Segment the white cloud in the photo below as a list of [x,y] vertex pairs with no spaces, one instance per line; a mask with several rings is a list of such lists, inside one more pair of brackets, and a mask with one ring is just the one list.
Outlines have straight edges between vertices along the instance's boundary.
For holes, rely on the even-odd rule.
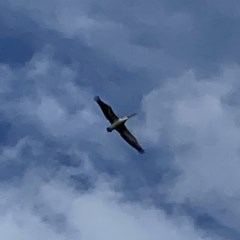
[[[13,188],[9,189],[4,194],[3,189],[0,190],[1,200],[5,207],[0,209],[1,215],[0,219],[2,228],[0,228],[0,236],[7,240],[16,239],[43,239],[79,239],[83,240],[96,239],[102,240],[119,239],[131,239],[152,240],[159,239],[159,236],[167,240],[191,240],[214,239],[205,237],[199,230],[195,229],[191,223],[184,217],[177,217],[173,219],[165,215],[165,213],[150,206],[144,206],[133,203],[121,202],[120,195],[115,193],[109,186],[104,179],[99,179],[100,184],[94,189],[88,192],[82,193],[75,190],[61,181],[39,182],[35,186],[35,181],[28,181],[34,177],[32,175],[30,179],[26,178],[26,182],[18,190]],[[44,221],[44,214],[48,215],[52,214],[53,220],[55,215],[61,216],[63,220],[63,227],[59,229],[60,222],[56,219],[51,223]],[[35,210],[38,205],[43,207],[40,214]],[[24,195],[20,194],[23,192],[27,193]],[[18,200],[21,196],[21,201]]]
[[[106,133],[106,128],[109,124],[104,118],[93,98],[95,95],[92,89],[82,87],[75,82],[77,73],[75,69],[70,65],[66,66],[60,63],[54,61],[51,55],[51,47],[47,46],[40,52],[35,54],[31,60],[22,68],[16,69],[1,65],[0,74],[2,75],[6,74],[8,81],[4,81],[6,88],[2,96],[2,101],[0,104],[0,108],[6,117],[13,120],[17,123],[14,119],[20,118],[30,122],[46,135],[56,138],[64,144],[72,144],[85,152],[86,144],[92,143],[97,147],[93,150],[98,152],[106,159],[112,160],[111,156],[117,151],[123,151],[114,158],[124,161],[126,154],[124,150],[120,150],[119,139],[114,133],[111,138]],[[7,95],[18,96],[17,98],[12,97],[9,102]],[[20,75],[22,84],[17,85]],[[111,145],[110,149],[105,147]],[[87,151],[91,152],[90,147]]]
[[[12,0],[8,0],[7,4],[10,9],[21,11],[46,29],[51,29],[61,34],[67,38],[74,38],[83,40],[91,49],[100,51],[127,68],[140,68],[145,70],[149,76],[149,80],[154,82],[159,80],[159,75],[165,72],[180,70],[183,62],[172,56],[171,48],[167,46],[171,41],[168,39],[175,39],[189,31],[193,26],[192,16],[187,11],[183,12],[169,12],[164,8],[164,4],[160,2],[152,4],[141,3],[139,6],[135,4],[116,2],[102,1],[100,5],[96,0],[90,1],[80,0],[82,1],[71,0],[67,2],[63,1],[52,1],[50,4],[47,0],[39,2],[35,0],[27,1],[21,1],[21,3],[16,3]],[[156,42],[157,47],[150,47],[152,42]]]
[[[184,203],[189,200],[200,212],[207,212],[224,225],[238,230],[240,209],[238,201],[240,195],[238,190],[239,174],[239,112],[236,106],[229,106],[223,101],[238,85],[239,69],[227,70],[218,78],[197,80],[191,71],[180,77],[165,80],[162,75],[175,73],[195,59],[199,49],[189,43],[202,39],[187,33],[193,28],[192,15],[187,13],[166,12],[162,5],[148,4],[140,6],[117,3],[112,5],[109,1],[101,2],[101,7],[99,11],[94,12],[99,6],[92,1],[27,1],[18,2],[9,0],[11,10],[21,12],[44,28],[56,31],[64,38],[84,39],[93,52],[97,49],[110,59],[121,63],[128,72],[139,67],[146,75],[147,84],[153,80],[157,82],[161,81],[161,85],[143,98],[143,108],[146,114],[146,121],[139,124],[141,131],[135,127],[140,140],[144,138],[146,143],[157,151],[160,144],[167,143],[174,154],[175,160],[173,168],[179,169],[181,174],[170,187],[160,185],[168,194],[170,202]],[[87,239],[157,239],[161,237],[172,240],[207,239],[187,217],[167,216],[162,209],[127,202],[122,203],[114,190],[113,180],[97,177],[103,174],[94,169],[92,162],[101,162],[93,153],[114,165],[114,161],[121,161],[126,164],[125,168],[129,168],[128,161],[132,160],[127,156],[125,143],[120,144],[119,136],[112,134],[110,138],[105,131],[107,124],[93,101],[92,90],[78,86],[74,83],[78,74],[73,67],[54,61],[48,49],[33,57],[24,67],[16,69],[2,64],[0,68],[1,99],[0,108],[4,117],[13,122],[20,130],[22,122],[30,123],[47,138],[55,139],[58,148],[67,153],[74,152],[84,163],[80,170],[73,167],[60,167],[57,178],[45,184],[41,179],[35,182],[31,168],[28,179],[19,189],[11,188],[6,191],[6,186],[1,188],[1,201],[5,203],[0,215],[3,228],[0,233],[6,239],[38,239]],[[100,185],[88,192],[76,191],[66,183],[72,173],[83,174],[84,172],[96,181],[108,182],[110,186]],[[15,147],[7,146],[2,151],[1,159],[24,161],[21,157],[22,149],[28,144],[34,149],[38,148],[29,139],[21,139]],[[56,231],[54,227],[60,223],[49,224],[43,221],[41,213],[35,213],[35,205],[40,203],[50,210],[50,215],[54,219],[55,213],[62,216],[66,225],[62,232]],[[128,83],[122,91],[129,87],[142,85],[136,81]],[[148,90],[140,89],[140,94]],[[45,156],[51,162],[51,156]],[[130,168],[129,173],[134,175]]]
[[240,205],[236,203],[240,196],[238,184],[240,177],[239,173],[240,169],[239,160],[240,138],[240,128],[236,121],[239,111],[237,106],[229,106],[224,100],[233,90],[238,85],[239,71],[239,66],[225,70],[221,75],[212,79],[197,80],[191,71],[178,78],[170,80],[164,85],[150,93],[144,98],[143,105],[146,115],[146,120],[143,133],[150,142],[156,144],[168,143],[174,154],[174,165],[181,173],[172,187],[167,191],[169,195],[169,200],[178,203],[184,203],[188,201],[203,212],[207,213],[211,215],[224,225],[238,230],[240,220],[237,216],[240,211]]

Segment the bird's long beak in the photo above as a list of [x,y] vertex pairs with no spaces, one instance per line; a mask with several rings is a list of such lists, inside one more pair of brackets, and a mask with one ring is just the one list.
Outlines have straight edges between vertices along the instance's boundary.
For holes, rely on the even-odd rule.
[[133,114],[126,116],[129,118],[133,117],[133,116],[137,115],[137,113],[133,113]]

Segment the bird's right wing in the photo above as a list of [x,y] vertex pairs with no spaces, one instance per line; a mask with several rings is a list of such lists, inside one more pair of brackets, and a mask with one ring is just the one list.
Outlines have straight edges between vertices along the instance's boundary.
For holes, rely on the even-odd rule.
[[133,147],[139,151],[137,152],[144,153],[144,150],[142,148],[139,144],[137,140],[130,132],[124,124],[120,126],[116,129],[124,139],[125,140]]
[[111,107],[105,103],[97,96],[94,98],[96,102],[97,102],[101,109],[104,115],[108,120],[111,124],[117,120],[118,120],[118,116],[114,113]]

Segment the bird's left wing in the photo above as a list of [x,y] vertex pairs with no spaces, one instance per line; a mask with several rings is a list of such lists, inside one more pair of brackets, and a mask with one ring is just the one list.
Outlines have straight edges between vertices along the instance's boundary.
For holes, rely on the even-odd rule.
[[117,120],[118,120],[118,116],[114,113],[111,107],[101,100],[99,96],[97,96],[93,99],[97,102],[101,109],[104,115],[108,120],[111,124]]
[[143,153],[144,153],[144,151],[140,145],[139,144],[137,140],[130,132],[124,124],[120,126],[116,129],[124,139],[125,140],[133,147],[136,149],[137,149],[138,152]]

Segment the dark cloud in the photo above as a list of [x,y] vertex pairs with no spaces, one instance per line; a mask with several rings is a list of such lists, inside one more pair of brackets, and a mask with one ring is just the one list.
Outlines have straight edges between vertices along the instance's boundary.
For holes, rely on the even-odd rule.
[[[42,232],[36,239],[99,239],[158,239],[160,235],[172,240],[202,239],[237,239],[239,235],[239,205],[235,199],[239,198],[238,187],[239,125],[238,98],[239,54],[237,46],[239,41],[239,3],[235,1],[194,2],[190,1],[105,1],[100,2],[94,1],[25,1],[17,2],[9,0],[0,3],[0,25],[1,29],[0,44],[0,142],[1,184],[0,193],[3,197],[0,219],[9,231],[0,232],[4,239],[16,239],[16,235],[29,240],[37,232]],[[146,150],[146,155],[140,156],[114,133],[110,135],[106,133],[107,123],[93,100],[94,95],[99,95],[113,106],[119,116],[137,111],[140,115],[127,123]]]

